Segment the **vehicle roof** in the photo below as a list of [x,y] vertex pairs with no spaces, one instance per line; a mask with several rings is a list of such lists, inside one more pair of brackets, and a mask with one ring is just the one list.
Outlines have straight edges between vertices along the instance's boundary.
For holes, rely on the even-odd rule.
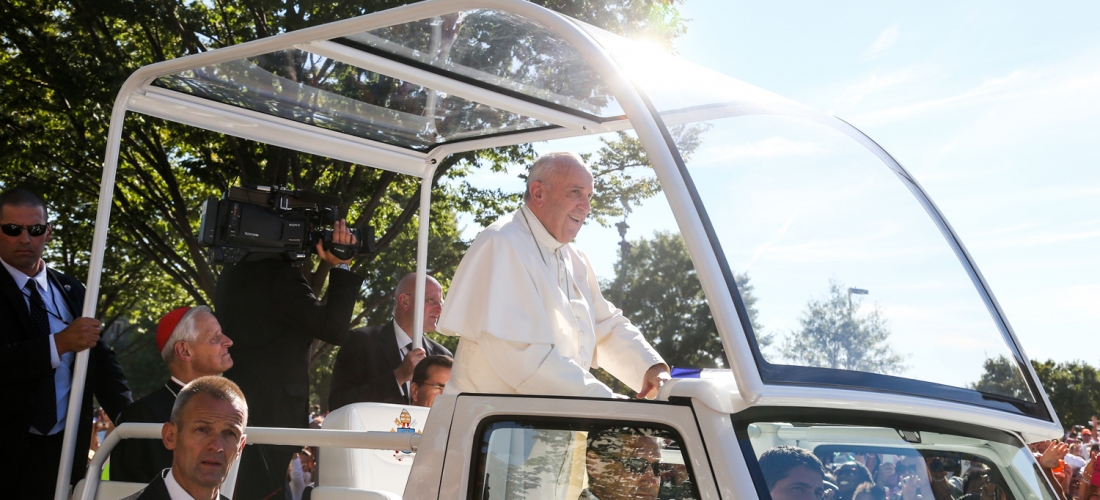
[[[132,111],[260,142],[423,178],[428,191],[436,163],[448,154],[500,146],[633,129],[645,125],[622,99],[622,84],[637,87],[649,111],[666,126],[765,112],[805,118],[835,128],[870,150],[900,177],[911,180],[909,174],[877,144],[847,123],[761,89],[644,45],[519,0],[432,0],[146,66],[135,72],[120,91],[112,124],[112,136],[119,135],[124,111]],[[749,341],[734,317],[722,316],[736,310],[731,302],[714,308],[723,340],[735,376],[732,390],[716,389],[728,403],[713,403],[729,410],[759,404],[845,406],[856,404],[902,413],[941,412],[948,418],[984,419],[991,425],[1036,435],[1050,435],[1058,428],[1055,416],[1049,420],[901,394],[795,384],[764,385]],[[701,262],[695,256],[712,250],[688,233],[704,234],[703,224],[683,232],[700,275],[721,275],[720,265]],[[100,211],[108,210],[118,141],[109,146]],[[417,262],[422,277],[426,258],[427,224],[422,221]],[[94,297],[99,275],[94,246],[88,293]],[[703,278],[708,299],[722,295]],[[458,19],[473,28],[462,32],[453,29]],[[421,198],[421,213],[429,211],[428,196]],[[102,253],[105,234],[97,234],[96,243]],[[501,46],[510,48],[501,54],[492,50]],[[422,305],[422,284],[416,298]],[[1050,408],[1044,393],[1040,404]],[[953,231],[942,221],[945,235]],[[938,212],[927,199],[930,213]],[[418,315],[416,332],[424,319]]]

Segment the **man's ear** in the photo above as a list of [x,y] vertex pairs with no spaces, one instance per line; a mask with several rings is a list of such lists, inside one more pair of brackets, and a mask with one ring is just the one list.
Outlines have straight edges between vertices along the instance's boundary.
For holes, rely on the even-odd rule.
[[410,382],[410,388],[409,392],[410,400],[412,404],[416,405],[418,404],[417,397],[419,385],[414,382]]
[[242,434],[237,452],[238,458],[242,452],[243,454],[243,450],[246,444],[246,440],[247,436],[246,434]]
[[545,194],[545,184],[541,181],[535,181],[530,184],[529,189],[530,193],[529,200],[530,203],[536,206],[541,207],[544,201],[543,198]]
[[49,243],[52,239],[52,224],[47,224],[47,228],[45,236],[44,242]]
[[176,358],[182,360],[186,361],[190,361],[191,357],[189,349],[187,342],[180,341],[175,343],[173,347],[174,353]]
[[171,422],[165,422],[162,427],[162,441],[166,449],[171,451],[175,449],[178,430],[175,424]]

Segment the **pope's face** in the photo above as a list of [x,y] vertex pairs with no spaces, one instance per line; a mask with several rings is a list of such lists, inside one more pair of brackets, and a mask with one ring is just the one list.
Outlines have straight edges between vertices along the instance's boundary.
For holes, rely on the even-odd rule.
[[586,168],[569,158],[557,159],[551,174],[543,181],[532,182],[530,204],[533,212],[548,232],[560,243],[568,243],[576,237],[591,209],[590,201],[593,194],[593,177]]
[[31,236],[25,226],[41,224],[46,224],[46,215],[43,208],[34,206],[14,205],[0,206],[0,224],[14,224],[24,226],[19,236],[10,236],[6,234],[0,233],[0,258],[11,266],[32,277],[37,274],[39,263],[44,251],[45,245],[52,237],[52,228],[47,228],[46,232],[38,236]]

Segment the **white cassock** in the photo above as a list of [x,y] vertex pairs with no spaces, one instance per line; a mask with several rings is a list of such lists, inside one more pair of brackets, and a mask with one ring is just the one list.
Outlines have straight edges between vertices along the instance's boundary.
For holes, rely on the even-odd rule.
[[525,205],[515,213],[502,217],[480,233],[462,260],[451,283],[438,326],[439,333],[460,337],[450,381],[445,392],[452,395],[463,392],[611,397],[613,392],[590,373],[590,368],[602,367],[636,392],[640,390],[645,372],[653,365],[665,363],[634,325],[602,295],[588,258],[571,244],[560,244]]

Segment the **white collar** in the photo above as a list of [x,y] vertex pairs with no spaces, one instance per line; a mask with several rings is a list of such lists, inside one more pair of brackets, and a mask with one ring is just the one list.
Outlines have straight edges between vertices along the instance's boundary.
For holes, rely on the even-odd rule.
[[48,283],[48,277],[45,264],[40,258],[40,271],[34,277],[30,277],[21,271],[13,267],[1,259],[0,262],[4,266],[15,281],[17,287],[21,292],[26,285],[27,281],[33,279],[36,283],[39,289],[40,293],[45,293],[49,290]]
[[412,341],[411,337],[405,332],[395,319],[394,319],[393,323],[395,332],[395,335],[399,349],[400,350],[405,349],[405,346],[409,345]]
[[532,234],[537,242],[541,245],[547,248],[552,252],[556,251],[565,244],[560,242],[546,230],[544,226],[525,203],[520,210],[524,212],[527,217],[523,217],[528,224]]
[[[175,479],[170,467],[166,472],[164,479],[167,491],[171,500],[194,500],[194,498],[188,493],[182,487]],[[220,489],[215,492],[215,498],[220,498]]]

